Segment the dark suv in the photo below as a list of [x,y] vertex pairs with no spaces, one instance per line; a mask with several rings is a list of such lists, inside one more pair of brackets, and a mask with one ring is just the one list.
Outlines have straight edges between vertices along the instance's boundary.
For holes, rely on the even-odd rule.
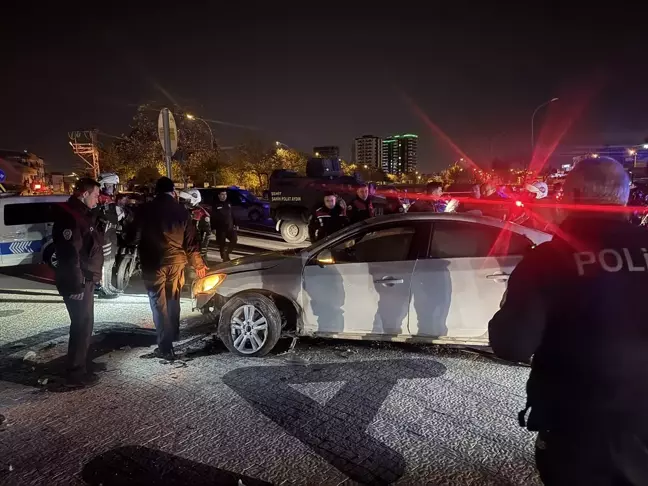
[[248,191],[239,188],[235,186],[224,188],[199,188],[203,203],[211,208],[218,199],[218,193],[225,189],[227,192],[228,200],[232,206],[234,218],[239,222],[245,221],[262,222],[269,218],[269,204],[260,200],[254,195]]

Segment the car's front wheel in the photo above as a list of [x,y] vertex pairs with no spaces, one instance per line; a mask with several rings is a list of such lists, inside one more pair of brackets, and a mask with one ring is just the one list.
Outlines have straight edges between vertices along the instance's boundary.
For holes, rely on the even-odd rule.
[[252,209],[248,214],[248,219],[252,222],[257,222],[261,220],[262,216],[261,212],[257,209]]
[[219,336],[227,348],[232,352],[241,356],[260,357],[269,353],[275,346],[281,335],[281,315],[275,303],[269,298],[264,295],[253,292],[247,292],[231,298],[221,309],[219,324]]

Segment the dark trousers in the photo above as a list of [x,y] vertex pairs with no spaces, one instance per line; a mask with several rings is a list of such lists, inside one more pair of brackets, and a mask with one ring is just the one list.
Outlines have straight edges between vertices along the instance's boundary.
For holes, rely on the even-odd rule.
[[199,232],[200,244],[200,252],[203,259],[206,263],[206,258],[208,250],[209,244],[210,234],[212,234],[208,231],[204,231],[200,233]]
[[547,486],[574,486],[578,485],[597,486],[633,486],[648,485],[648,440],[633,433],[614,432],[609,434],[599,433],[594,423],[591,429],[586,431],[552,432],[540,432],[536,444],[536,463],[543,483]]
[[87,357],[93,331],[94,319],[94,290],[95,284],[91,281],[87,281],[84,286],[84,294],[82,300],[74,300],[64,296],[63,299],[69,314],[71,322],[67,358],[67,367],[69,372],[76,373],[86,373]]
[[173,342],[179,338],[180,315],[180,296],[184,283],[184,274],[185,264],[180,265],[166,265],[154,271],[143,270],[143,277],[147,291],[157,333],[158,347],[161,352],[168,353],[173,349]]
[[[225,261],[229,261],[229,256],[232,251],[237,243],[237,231],[233,228],[225,228],[223,229],[216,229],[216,238],[222,260]],[[226,238],[229,242],[226,248]]]

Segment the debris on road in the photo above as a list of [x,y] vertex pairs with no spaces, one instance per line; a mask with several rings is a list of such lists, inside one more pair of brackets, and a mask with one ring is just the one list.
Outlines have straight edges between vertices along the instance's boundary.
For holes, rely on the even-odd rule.
[[48,384],[48,378],[41,378],[39,379],[38,380],[38,384],[42,386],[44,386]]
[[35,358],[37,357],[37,353],[33,351],[29,351],[24,355],[23,360],[24,361],[31,361]]

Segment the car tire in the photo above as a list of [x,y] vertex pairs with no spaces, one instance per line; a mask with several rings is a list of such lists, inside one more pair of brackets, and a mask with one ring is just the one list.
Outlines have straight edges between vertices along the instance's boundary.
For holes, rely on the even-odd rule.
[[120,261],[118,267],[117,267],[115,287],[120,291],[124,291],[128,286],[131,278],[135,269],[132,267],[137,265],[136,259],[131,256],[124,256]]
[[262,219],[262,215],[260,211],[256,209],[252,209],[248,214],[248,219],[252,222],[258,222]]
[[259,293],[251,292],[246,292],[230,298],[220,311],[218,335],[230,352],[245,357],[262,357],[269,353],[275,346],[281,335],[281,315],[275,303],[268,297]]
[[42,256],[43,262],[47,264],[51,269],[56,269],[58,262],[55,251],[55,247],[53,243],[47,246],[44,251]]
[[299,222],[291,221],[286,221],[281,224],[280,230],[282,238],[288,243],[294,244],[298,244],[304,242],[308,235],[308,231],[307,224]]

